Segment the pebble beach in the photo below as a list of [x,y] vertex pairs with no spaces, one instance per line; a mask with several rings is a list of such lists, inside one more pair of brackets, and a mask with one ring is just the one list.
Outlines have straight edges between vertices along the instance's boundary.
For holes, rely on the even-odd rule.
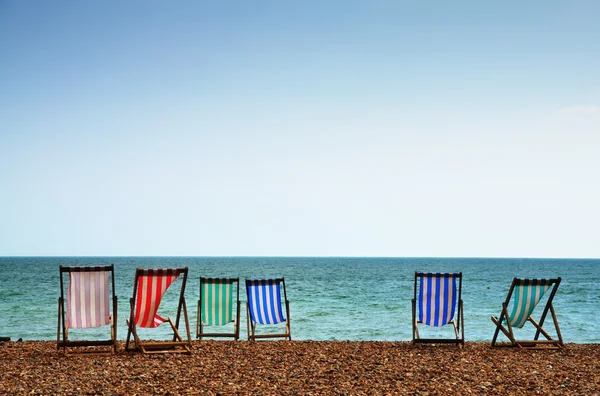
[[563,350],[522,350],[510,348],[491,348],[489,343],[466,343],[463,349],[447,345],[431,345],[413,346],[410,342],[338,341],[273,341],[251,342],[211,341],[193,342],[192,355],[176,354],[145,355],[133,352],[124,352],[122,341],[115,356],[67,356],[57,351],[55,342],[45,341],[5,342],[0,348],[0,394],[97,394],[101,395],[194,394],[220,395],[235,394],[344,394],[351,395],[374,394],[569,394],[592,395],[600,394],[600,344],[567,344]]

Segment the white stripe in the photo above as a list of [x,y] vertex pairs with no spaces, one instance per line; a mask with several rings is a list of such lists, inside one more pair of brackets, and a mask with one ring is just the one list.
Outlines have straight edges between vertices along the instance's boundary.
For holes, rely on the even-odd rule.
[[223,308],[225,311],[225,317],[222,323],[224,324],[227,323],[231,322],[231,315],[229,315],[229,309],[231,302],[229,298],[229,294],[231,291],[231,283],[226,283],[222,286],[224,286],[225,293],[225,297],[224,302],[225,304]]
[[[143,280],[142,297],[142,305],[140,313],[140,326],[143,327],[148,327],[148,322],[143,322],[143,319],[145,315],[146,305],[147,307],[148,290],[152,287],[148,285],[149,277],[147,276],[142,276]],[[151,320],[152,318],[148,319]]]
[[[263,322],[266,321],[266,317],[265,312],[264,313],[265,307],[263,306],[262,291],[262,285],[259,284],[257,287],[257,297],[258,301],[257,308],[259,310],[261,318],[262,318]],[[259,319],[258,317],[257,320]]]
[[[515,313],[516,315],[516,317],[518,317],[520,312],[522,308],[523,291],[523,287],[522,286],[518,286],[517,289],[518,294],[517,299],[517,309]],[[514,316],[513,318],[509,318],[512,320],[510,320],[512,325],[516,326],[517,324],[512,321],[516,319]]]
[[67,309],[67,323],[72,326],[76,326],[74,311],[76,295],[75,294],[75,273],[70,273],[70,278],[69,276],[70,282],[68,291],[68,295],[69,303]]
[[216,307],[218,302],[217,290],[217,284],[213,283],[210,285],[212,296],[211,313],[212,323],[213,325],[218,323],[218,316]]
[[204,320],[202,317],[201,319],[205,325],[206,324],[208,323],[208,316],[209,304],[207,300],[208,300],[208,286],[206,282],[205,281],[202,285],[203,287],[201,291],[202,293],[202,304],[201,308],[204,315]]
[[222,296],[222,294],[225,289],[226,284],[218,282],[216,285],[218,292],[215,307],[216,307],[215,312],[216,312],[217,320],[216,324],[221,325],[223,322],[223,315],[222,311],[224,302]]
[[206,315],[207,323],[211,323],[210,324],[214,323],[214,319],[213,306],[214,302],[210,299],[210,295],[212,291],[212,284],[205,284],[205,303]]
[[432,326],[435,322],[435,304],[434,304],[437,299],[437,291],[435,285],[434,279],[430,279],[432,280],[431,285],[431,289],[428,290],[430,294],[429,293],[429,298],[427,299],[430,303],[431,307],[430,306],[430,311],[428,312],[429,322]]
[[101,301],[100,306],[101,324],[103,325],[108,324],[107,320],[108,314],[110,311],[110,307],[106,304],[109,304],[108,292],[109,284],[109,272],[104,272],[101,282],[100,297]]
[[90,314],[90,319],[91,323],[87,327],[97,327],[96,320],[96,288],[95,281],[96,273],[90,271],[88,274],[90,286],[90,290],[89,294],[90,298],[90,305],[89,307],[91,311]]
[[446,305],[444,301],[444,297],[445,285],[446,277],[440,277],[440,289],[438,290],[439,296],[438,295],[440,309],[438,313],[438,318],[440,325],[445,324],[444,317],[444,306]]
[[448,310],[448,316],[446,323],[450,322],[453,318],[453,313],[454,309],[456,306],[455,304],[460,302],[454,302],[455,297],[458,301],[457,295],[455,294],[457,291],[455,287],[456,283],[456,278],[452,278],[449,284],[450,290],[449,289]]
[[518,327],[519,327],[523,326],[527,318],[529,311],[531,303],[531,298],[533,291],[533,287],[531,283],[526,286],[527,290],[527,298],[525,304],[525,306],[521,320]]
[[276,302],[271,303],[271,296],[275,301],[276,293],[276,285],[274,284],[269,284],[267,281],[267,303],[268,309],[269,323],[273,324],[277,323],[277,321],[274,316],[275,308],[273,304]]
[[251,284],[250,289],[250,295],[251,293],[250,300],[250,306],[252,310],[252,314],[253,314],[255,320],[255,324],[258,320],[258,316],[256,312],[259,308],[256,304],[256,289],[253,284]]
[[427,301],[429,292],[428,289],[427,279],[424,277],[422,278],[423,282],[423,297],[422,301],[423,309],[422,315],[424,324],[425,323],[429,322],[428,321],[429,314],[427,306]]
[[87,326],[86,314],[87,310],[86,311],[85,296],[85,288],[84,286],[85,282],[84,280],[80,278],[79,281],[79,295],[78,297],[80,304],[81,328],[86,328]]

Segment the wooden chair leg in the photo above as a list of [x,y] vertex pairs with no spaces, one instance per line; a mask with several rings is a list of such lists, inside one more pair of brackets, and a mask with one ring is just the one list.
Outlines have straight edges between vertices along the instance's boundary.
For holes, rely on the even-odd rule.
[[550,305],[550,309],[553,320],[557,334],[558,339],[560,346],[564,346],[562,335],[560,329],[556,315],[554,309],[552,305]]
[[62,308],[61,299],[59,296],[58,303],[58,317],[57,324],[58,322],[57,331],[57,350],[60,349],[60,341],[62,322],[61,318],[62,314]]
[[253,340],[251,330],[251,321],[249,311],[249,305],[247,302],[247,310],[246,308],[247,316],[247,332],[248,340]]
[[189,324],[189,320],[188,316],[187,311],[185,300],[184,299],[183,304],[184,318],[186,330],[187,338],[187,342],[189,346],[190,348],[191,346],[191,337]]

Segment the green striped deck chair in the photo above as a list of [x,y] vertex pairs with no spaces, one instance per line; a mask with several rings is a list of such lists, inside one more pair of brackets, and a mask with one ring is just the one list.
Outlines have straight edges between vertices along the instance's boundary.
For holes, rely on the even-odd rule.
[[[492,321],[496,324],[496,328],[491,345],[496,346],[502,346],[539,349],[555,349],[562,348],[564,344],[552,302],[561,281],[560,277],[553,279],[521,279],[515,277],[512,283],[505,301],[502,306],[502,311],[499,318],[491,317]],[[514,329],[523,327],[528,321],[537,329],[533,340],[515,340]],[[550,293],[539,322],[532,318],[532,314],[538,304],[550,289]],[[554,338],[542,327],[549,311],[551,314],[558,340]],[[497,343],[497,338],[501,330],[508,338],[511,343]],[[512,309],[509,314],[509,305],[512,297]],[[540,335],[545,336],[543,340],[539,339]]]
[[[240,309],[239,290],[239,278],[210,278],[200,277],[200,294],[198,302],[198,309],[196,333],[198,339],[201,340],[205,337],[232,337],[236,342],[239,338]],[[233,322],[233,332],[220,331],[208,332],[204,331],[206,326],[215,327],[221,327],[229,324]],[[235,304],[235,314],[233,311]],[[235,300],[234,297],[234,288],[235,290]]]
[[[462,273],[429,273],[415,272],[414,289],[414,295],[412,303],[413,344],[420,343],[452,343],[462,347],[464,343],[463,307],[462,294]],[[440,328],[448,324],[452,325],[454,332],[454,338],[420,338],[418,324],[423,324],[432,327]]]

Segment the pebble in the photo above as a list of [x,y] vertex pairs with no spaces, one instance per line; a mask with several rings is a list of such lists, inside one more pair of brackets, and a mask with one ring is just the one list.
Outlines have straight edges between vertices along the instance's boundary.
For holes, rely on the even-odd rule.
[[112,356],[64,356],[52,341],[25,341],[20,343],[10,342],[0,347],[0,394],[86,394],[113,395],[152,394],[262,394],[269,395],[292,394],[440,394],[444,393],[469,394],[495,393],[512,394],[534,393],[545,394],[600,394],[600,388],[600,344],[569,344],[562,350],[533,351],[508,348],[492,349],[488,343],[466,343],[462,349],[446,345],[414,346],[409,342],[273,341],[248,342],[218,341],[193,342],[192,355],[159,354],[149,355],[123,351],[123,342],[119,346],[119,354]]

